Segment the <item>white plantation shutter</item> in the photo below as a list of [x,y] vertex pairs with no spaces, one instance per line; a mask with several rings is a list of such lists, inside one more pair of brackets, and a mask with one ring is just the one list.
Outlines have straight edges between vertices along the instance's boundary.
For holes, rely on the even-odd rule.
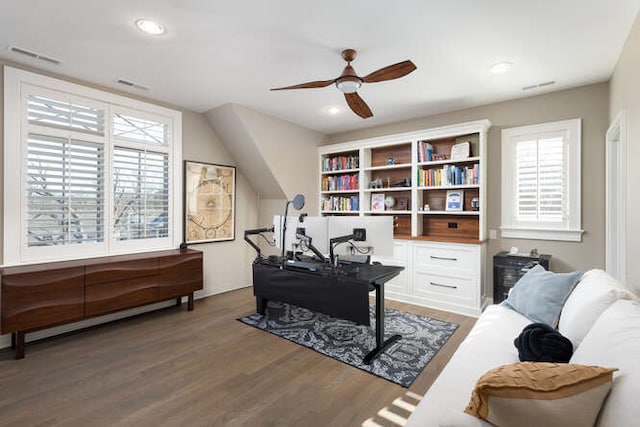
[[118,112],[113,115],[113,137],[123,141],[138,142],[167,147],[169,145],[168,130],[168,125],[159,121],[137,117]]
[[502,131],[502,236],[509,238],[531,238],[536,239],[580,241],[582,230],[580,230],[580,128],[581,124],[580,119],[507,129]]
[[104,238],[104,150],[101,144],[71,139],[33,134],[29,134],[27,150],[27,246],[41,246],[101,242]]
[[517,221],[525,221],[560,222],[564,220],[567,202],[566,179],[565,174],[567,169],[566,142],[562,135],[535,140],[517,141],[515,149],[516,208]]
[[114,231],[116,240],[129,240],[160,237],[166,237],[168,233],[169,203],[169,159],[167,154],[120,147],[115,147],[113,156],[114,172],[113,176],[114,190]]
[[27,119],[30,124],[38,124],[50,127],[56,127],[70,129],[104,135],[104,111],[100,109],[74,102],[63,98],[57,99],[48,96],[36,95],[31,94],[27,98]]

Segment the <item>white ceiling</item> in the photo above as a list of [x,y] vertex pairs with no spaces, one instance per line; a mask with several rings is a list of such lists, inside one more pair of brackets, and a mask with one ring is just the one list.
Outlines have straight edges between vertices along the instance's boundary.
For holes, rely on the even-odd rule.
[[[640,7],[640,0],[396,0],[322,0],[0,0],[0,56],[12,61],[155,99],[202,113],[226,103],[240,104],[327,134],[371,126],[608,80]],[[374,118],[362,120],[347,108],[342,94],[334,87],[273,92],[269,88],[337,77],[345,66],[339,52],[346,47],[357,49],[359,56],[352,64],[360,76],[390,64],[411,59],[418,69],[400,80],[364,85],[358,92],[374,112]],[[138,31],[133,24],[137,17],[155,18],[169,29],[165,36],[148,36]],[[63,60],[58,66],[8,51],[9,44]],[[510,61],[515,65],[508,74],[492,75],[486,68],[499,61]],[[146,90],[128,88],[115,82],[120,77],[150,88]],[[551,86],[524,91],[523,87],[554,80]],[[339,106],[344,111],[334,116],[325,113],[330,106]]]

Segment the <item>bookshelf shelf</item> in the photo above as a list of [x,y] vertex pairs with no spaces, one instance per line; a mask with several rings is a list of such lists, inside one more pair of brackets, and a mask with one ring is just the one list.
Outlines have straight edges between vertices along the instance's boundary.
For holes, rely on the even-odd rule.
[[461,211],[457,212],[453,211],[436,211],[430,210],[426,211],[422,210],[424,211],[417,211],[418,215],[436,215],[459,216],[477,216],[480,214],[479,211]]
[[323,175],[330,175],[349,174],[358,173],[360,169],[343,169],[343,170],[323,171],[320,173]]
[[471,184],[469,185],[462,185],[440,186],[425,186],[417,187],[417,190],[427,191],[442,190],[466,189],[479,189],[481,185]]
[[367,167],[363,169],[366,171],[372,171],[391,170],[396,169],[411,168],[412,165],[409,163],[407,164],[398,164],[381,166]]
[[371,210],[367,210],[362,213],[376,215],[391,215],[389,214],[396,215],[410,215],[412,212],[409,210],[402,210],[404,211],[398,210],[389,210],[379,211]]
[[412,187],[391,187],[387,188],[376,188],[378,189],[370,188],[366,189],[362,190],[362,191],[370,193],[378,193],[391,192],[410,191]]
[[358,189],[354,189],[352,190],[325,190],[321,191],[322,196],[323,195],[342,194],[356,194],[360,191]]
[[481,161],[479,157],[469,157],[464,159],[458,160],[440,160],[436,161],[418,162],[417,165],[419,167],[432,167],[453,164],[477,163]]

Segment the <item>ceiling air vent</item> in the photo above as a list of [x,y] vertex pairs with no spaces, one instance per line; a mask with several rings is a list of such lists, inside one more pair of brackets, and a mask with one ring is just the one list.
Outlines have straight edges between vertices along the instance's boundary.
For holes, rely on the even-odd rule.
[[10,51],[21,55],[26,56],[37,59],[57,65],[61,64],[61,60],[55,58],[22,48],[16,46],[10,45],[8,48]]
[[556,83],[555,81],[546,81],[548,82],[544,82],[537,84],[526,86],[521,89],[524,91],[531,90],[533,89],[546,87],[552,85]]
[[119,79],[116,81],[120,84],[130,87],[143,90],[149,90],[149,87],[133,82],[129,80],[123,79]]

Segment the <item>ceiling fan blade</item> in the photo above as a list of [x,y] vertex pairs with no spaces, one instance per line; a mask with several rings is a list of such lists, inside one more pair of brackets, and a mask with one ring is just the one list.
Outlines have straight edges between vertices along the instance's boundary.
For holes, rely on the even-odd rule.
[[368,106],[362,98],[355,92],[353,93],[345,93],[345,98],[349,106],[353,111],[355,113],[361,117],[365,119],[373,116],[373,114]]
[[291,86],[269,89],[273,91],[278,90],[298,89],[309,88],[320,88],[328,86],[332,84],[336,80],[326,80],[324,81],[317,81],[309,82]]
[[390,80],[399,78],[404,76],[412,72],[417,68],[413,62],[408,60],[402,62],[382,68],[378,70],[373,72],[362,78],[365,83],[372,83]]

